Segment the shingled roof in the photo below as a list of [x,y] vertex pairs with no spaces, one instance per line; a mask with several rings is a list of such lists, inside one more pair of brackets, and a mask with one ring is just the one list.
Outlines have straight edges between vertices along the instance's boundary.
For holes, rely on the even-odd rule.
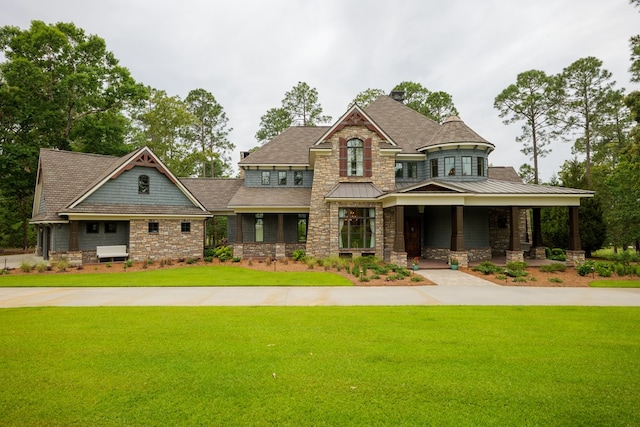
[[204,206],[208,211],[213,213],[228,210],[227,206],[233,196],[244,183],[244,179],[208,178],[181,178],[180,181]]
[[387,96],[381,96],[364,109],[364,110],[385,132],[398,146],[402,148],[402,153],[416,154],[417,149],[427,144],[440,129],[441,125],[401,103]]
[[293,188],[289,187],[275,188],[245,187],[241,185],[228,203],[229,208],[277,207],[284,208],[304,208],[310,206],[311,194],[311,187]]
[[239,162],[239,166],[264,165],[305,165],[309,164],[309,148],[330,128],[326,126],[295,126],[287,129],[270,141],[265,144],[257,150],[251,153]]
[[451,116],[443,123],[439,130],[425,146],[419,148],[427,148],[430,146],[455,143],[477,143],[493,145],[483,138],[470,128],[457,116]]

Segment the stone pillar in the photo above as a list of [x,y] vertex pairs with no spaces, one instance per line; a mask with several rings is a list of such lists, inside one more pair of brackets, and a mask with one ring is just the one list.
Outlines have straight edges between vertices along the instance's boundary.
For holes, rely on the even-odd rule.
[[464,251],[451,251],[449,257],[449,263],[451,263],[451,260],[457,260],[458,262],[459,267],[463,268],[467,268],[469,265],[468,254],[467,252],[463,250]]
[[524,262],[524,258],[523,253],[522,251],[515,251],[507,250],[505,251],[506,259],[506,263],[513,262]]
[[463,206],[451,206],[451,237],[450,250],[456,252],[460,251],[464,251],[464,243],[463,220]]
[[532,241],[532,246],[530,252],[530,257],[533,259],[546,259],[546,254],[544,245],[542,237],[541,222],[541,208],[533,208],[532,211],[533,220]]
[[390,259],[389,262],[396,265],[401,266],[407,266],[407,254],[408,253],[404,252],[391,251],[390,255]]
[[286,257],[286,243],[282,242],[277,242],[279,243],[275,243],[275,258],[278,259],[282,259]]

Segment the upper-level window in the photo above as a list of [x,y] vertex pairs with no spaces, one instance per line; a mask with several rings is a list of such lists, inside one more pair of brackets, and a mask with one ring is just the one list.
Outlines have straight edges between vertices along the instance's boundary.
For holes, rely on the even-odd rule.
[[411,179],[417,179],[418,173],[417,175],[418,166],[417,162],[408,162],[407,165],[407,177]]
[[147,175],[140,175],[138,178],[138,193],[141,194],[149,194],[149,189],[150,183],[149,176]]
[[433,178],[438,177],[438,159],[431,159],[430,163],[431,169],[431,177]]
[[364,176],[364,144],[362,140],[358,139],[352,139],[347,142],[347,176]]
[[261,181],[262,185],[270,185],[270,172],[268,171],[263,171],[261,175]]
[[294,174],[294,185],[303,185],[303,172],[301,171],[295,171]]
[[471,176],[472,172],[472,160],[471,156],[463,156],[462,159],[462,175],[465,176]]
[[398,178],[403,178],[403,163],[401,162],[395,162],[395,177]]
[[478,176],[485,176],[485,159],[482,157],[477,157],[477,172]]
[[279,171],[278,174],[278,185],[286,186],[287,182],[287,172],[285,171]]
[[455,157],[445,157],[444,162],[445,170],[445,174],[448,176],[454,176],[456,175],[455,166]]

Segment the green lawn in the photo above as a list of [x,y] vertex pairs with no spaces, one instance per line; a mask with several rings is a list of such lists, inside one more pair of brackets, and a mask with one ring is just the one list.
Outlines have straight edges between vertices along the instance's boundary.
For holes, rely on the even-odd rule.
[[640,280],[615,280],[609,279],[611,280],[595,280],[589,283],[589,287],[597,287],[618,288],[636,288],[640,287]]
[[316,426],[519,425],[592,425],[627,426],[640,424],[640,331],[640,308],[541,307],[252,307],[148,307],[140,308],[25,308],[0,310],[0,426],[135,425]]
[[89,273],[75,274],[43,274],[33,273],[26,275],[0,275],[0,287],[112,287],[116,286],[131,287],[158,286],[309,286],[352,286],[351,282],[339,274],[324,272],[267,272],[232,266],[193,266],[189,267],[160,269],[155,270],[132,272]]

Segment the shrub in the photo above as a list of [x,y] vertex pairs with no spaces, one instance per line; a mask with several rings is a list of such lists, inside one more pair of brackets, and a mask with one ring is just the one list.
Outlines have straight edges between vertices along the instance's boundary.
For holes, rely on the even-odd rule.
[[35,267],[36,271],[39,273],[43,273],[49,269],[49,267],[46,263],[42,262],[39,262]]
[[536,282],[537,280],[538,279],[534,276],[533,276],[529,278],[529,281]]
[[20,268],[22,272],[27,273],[31,271],[35,268],[35,265],[32,264],[26,261],[22,261],[20,265]]
[[154,263],[154,260],[150,258],[149,257],[146,261],[146,264],[151,265]]
[[61,259],[55,263],[56,268],[60,271],[63,272],[65,272],[70,265],[68,261],[65,259]]
[[627,249],[628,250],[621,251],[617,253],[614,253],[608,257],[610,260],[621,263],[627,265],[632,262],[640,262],[640,256],[635,251]]
[[595,272],[601,277],[611,277],[613,272],[613,265],[609,263],[601,262],[596,262],[594,268],[595,268]]
[[528,272],[524,271],[525,270],[511,269],[506,269],[504,273],[506,275],[510,277],[516,278],[517,277],[524,277],[528,275]]
[[298,249],[293,251],[292,257],[294,261],[304,261],[305,257],[306,257],[306,253],[304,249]]
[[411,277],[411,281],[414,282],[420,282],[424,281],[424,278],[422,276],[418,275],[414,275]]
[[370,280],[370,278],[366,276],[362,276],[359,280],[361,281],[359,282],[369,282]]
[[125,261],[124,264],[125,267],[132,267],[133,265],[133,260],[129,259]]
[[241,261],[241,258],[237,256],[235,256],[232,258],[232,262],[237,263]]
[[205,263],[211,263],[213,261],[214,257],[212,256],[205,256],[203,259]]
[[542,272],[562,272],[566,271],[566,267],[567,268],[565,264],[557,263],[552,263],[554,264],[544,265],[540,266],[539,270]]
[[635,267],[635,272],[636,276],[640,277],[640,265],[639,265]]
[[187,264],[191,265],[197,262],[197,259],[195,258],[188,258],[186,261]]
[[230,246],[220,246],[214,250],[214,256],[221,260],[221,261],[225,261],[233,258],[233,248]]
[[510,262],[506,264],[506,268],[510,270],[525,270],[528,266],[527,262],[515,261],[514,262]]
[[554,248],[552,249],[551,250],[551,254],[550,259],[560,261],[566,261],[566,256],[564,250],[560,248]]
[[551,259],[552,253],[550,248],[549,247],[545,247],[545,256],[547,259]]
[[204,251],[204,256],[207,257],[215,257],[215,249],[211,248],[206,248]]
[[472,268],[473,271],[477,271],[482,273],[485,275],[493,274],[498,272],[502,269],[490,261],[483,261],[477,266]]
[[303,261],[306,263],[308,269],[314,269],[316,262],[315,258],[311,257],[306,257],[306,255]]
[[111,268],[112,267],[112,263],[111,262],[107,262],[106,265],[107,268]]
[[500,275],[496,275],[496,279],[501,280],[506,280],[507,278],[508,277],[503,274],[498,274]]
[[557,277],[552,277],[548,279],[550,281],[548,282],[557,283],[563,283],[563,280]]
[[513,280],[513,282],[519,282],[523,283],[528,281],[527,280],[525,277],[515,277]]
[[595,270],[595,263],[591,260],[585,260],[584,262],[579,264],[576,268],[577,271],[580,276],[585,276],[594,272]]

